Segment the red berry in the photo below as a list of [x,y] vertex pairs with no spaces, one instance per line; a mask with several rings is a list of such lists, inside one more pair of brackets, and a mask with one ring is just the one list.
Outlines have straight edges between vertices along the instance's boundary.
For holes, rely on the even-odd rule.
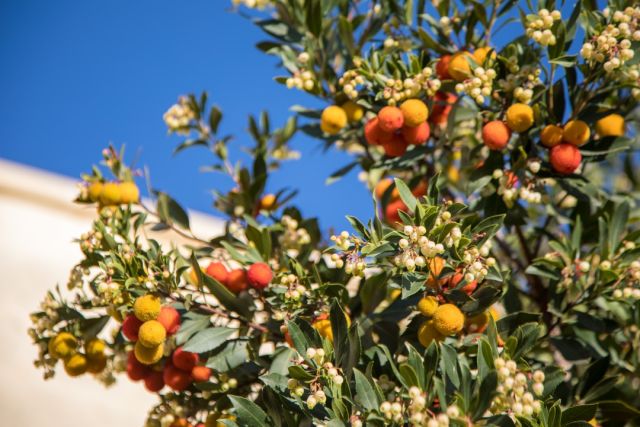
[[181,321],[180,315],[178,311],[173,307],[169,306],[164,306],[161,310],[157,319],[157,321],[161,323],[165,329],[168,335],[172,335],[176,333],[180,327]]
[[550,162],[554,170],[559,173],[564,175],[568,175],[574,172],[580,165],[582,158],[580,151],[576,146],[566,143],[561,143],[551,148],[550,153]]
[[425,143],[429,139],[430,133],[430,128],[428,122],[424,122],[415,127],[403,127],[401,132],[403,137],[405,141],[408,145],[419,145]]
[[248,285],[246,273],[244,269],[233,269],[229,274],[226,286],[233,293],[237,294],[247,289]]
[[124,337],[131,341],[138,341],[138,331],[143,322],[138,319],[134,314],[130,314],[125,317],[122,323],[122,333]]
[[500,151],[504,149],[508,144],[511,134],[510,129],[501,121],[495,120],[484,125],[482,131],[482,138],[485,145],[492,150]]
[[151,371],[150,367],[141,363],[137,360],[133,351],[128,354],[126,369],[127,374],[130,379],[135,382],[145,379],[152,371]]
[[159,392],[164,387],[165,383],[163,376],[163,372],[159,371],[152,371],[144,380],[144,384],[146,389],[151,392]]
[[168,386],[175,391],[182,391],[186,389],[191,384],[192,380],[190,373],[180,369],[169,363],[164,366],[163,375],[164,383]]
[[222,263],[218,262],[211,262],[208,266],[206,270],[206,274],[213,278],[222,284],[226,285],[228,279],[229,273],[228,269]]
[[273,277],[273,273],[270,267],[265,263],[255,263],[250,266],[247,272],[247,278],[249,283],[253,288],[261,290],[267,287],[271,281]]
[[191,377],[195,382],[199,382],[208,381],[211,375],[211,369],[205,366],[196,366],[192,369],[191,373]]
[[182,347],[178,347],[173,353],[172,358],[173,365],[178,368],[182,370],[190,373],[193,368],[199,361],[199,357],[197,353],[193,353],[184,351]]

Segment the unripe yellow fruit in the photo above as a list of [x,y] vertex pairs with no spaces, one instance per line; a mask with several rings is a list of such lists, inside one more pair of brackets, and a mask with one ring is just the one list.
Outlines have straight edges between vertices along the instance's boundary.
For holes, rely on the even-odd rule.
[[612,136],[617,137],[625,135],[625,121],[624,117],[618,114],[611,114],[597,121],[595,129],[597,134],[601,137],[605,137]]
[[404,126],[415,127],[423,123],[427,120],[429,113],[428,108],[424,102],[418,99],[410,99],[405,101],[400,105],[400,109],[404,117]]
[[84,374],[87,370],[87,360],[85,356],[80,354],[75,354],[64,361],[64,367],[65,370],[69,376],[74,377]]
[[137,360],[141,363],[147,365],[151,365],[159,361],[163,357],[164,349],[164,342],[155,347],[150,348],[143,345],[138,341],[134,348],[134,354]]
[[491,59],[497,58],[496,57],[496,53],[494,49],[492,52],[492,47],[487,46],[476,49],[473,54],[474,59],[478,65],[482,66],[490,51],[491,51]]
[[139,190],[137,186],[134,182],[122,182],[120,185],[120,203],[128,204],[131,203],[137,203],[139,200]]
[[436,328],[434,324],[433,320],[428,320],[422,324],[419,328],[418,333],[418,340],[424,347],[428,347],[434,339],[435,340],[440,341],[444,339],[444,337]]
[[561,143],[563,138],[563,130],[561,127],[554,125],[548,125],[540,132],[540,139],[542,144],[546,147],[550,148]]
[[338,133],[341,129],[345,127],[347,123],[347,115],[344,109],[338,106],[334,105],[328,107],[323,110],[321,117],[321,121],[320,126],[322,131],[330,135],[334,135]]
[[361,120],[364,114],[364,109],[359,105],[352,101],[348,101],[341,106],[346,114],[348,122],[352,123],[357,122]]
[[260,209],[264,210],[269,211],[273,210],[274,207],[276,202],[276,196],[273,194],[265,194],[260,201]]
[[432,317],[437,309],[439,305],[437,298],[430,296],[426,296],[421,299],[417,304],[417,308],[420,313],[427,317]]
[[[333,333],[329,316],[325,314],[320,319],[313,322],[312,327],[314,327],[322,337],[328,339],[329,341],[333,341]],[[351,325],[351,321],[350,316],[345,313],[345,317],[346,323],[348,327]]]
[[102,189],[100,193],[99,198],[100,203],[106,206],[115,205],[119,204],[121,199],[121,192],[119,184],[113,182],[110,182],[103,184]]
[[103,356],[106,346],[105,342],[100,339],[96,338],[91,340],[85,344],[85,353],[89,359],[98,357]]
[[57,335],[49,340],[48,345],[48,350],[51,357],[58,359],[64,359],[69,357],[75,354],[78,343],[76,338],[70,333],[66,332],[62,332]]
[[534,116],[533,109],[528,105],[520,103],[516,103],[509,107],[506,113],[506,118],[507,126],[513,131],[521,133],[529,129],[534,124]]
[[448,66],[448,73],[454,80],[458,81],[462,81],[470,77],[471,73],[471,68],[470,64],[468,60],[472,58],[472,55],[468,52],[459,52],[454,55],[451,59]]
[[567,122],[563,130],[563,140],[567,142],[576,146],[580,146],[585,144],[589,140],[590,136],[590,130],[588,125],[584,121],[578,120],[574,120]]
[[149,320],[142,324],[139,329],[138,334],[138,342],[139,342],[146,347],[152,348],[156,347],[165,341],[166,337],[166,331],[164,327],[161,323],[156,320]]
[[87,372],[94,374],[98,374],[102,372],[105,368],[107,363],[107,357],[103,354],[98,356],[90,358],[91,357],[87,357]]
[[458,307],[452,304],[444,304],[439,306],[433,316],[434,327],[442,334],[446,336],[457,334],[463,329],[465,321],[465,317]]
[[89,200],[93,202],[97,202],[99,199],[100,195],[102,191],[103,185],[102,183],[98,181],[94,181],[89,184],[88,189],[88,196]]
[[160,312],[161,308],[161,302],[159,298],[150,294],[148,294],[143,296],[136,299],[133,307],[135,316],[140,320],[144,322],[151,320],[155,320]]

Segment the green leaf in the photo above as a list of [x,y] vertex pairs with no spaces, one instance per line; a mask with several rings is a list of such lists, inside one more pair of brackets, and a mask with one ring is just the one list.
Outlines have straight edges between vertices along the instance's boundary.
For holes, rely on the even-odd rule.
[[397,189],[398,189],[400,197],[410,211],[414,212],[417,204],[417,201],[415,197],[412,193],[408,186],[401,180],[395,177],[394,181]]
[[222,114],[221,110],[214,106],[213,108],[212,106],[209,116],[209,126],[213,134],[216,134],[218,129],[219,124],[222,118]]
[[377,410],[381,402],[380,402],[373,386],[370,381],[362,372],[357,369],[352,370],[355,378],[356,390],[355,402],[363,407],[366,411],[373,411]]
[[577,421],[588,421],[595,417],[597,406],[596,404],[589,404],[585,405],[579,405],[568,408],[562,412],[562,416],[561,421],[562,425]]
[[185,351],[196,353],[202,353],[213,350],[224,343],[228,337],[232,335],[236,330],[232,328],[222,327],[216,327],[203,330],[197,333],[184,344],[183,349]]
[[158,191],[153,191],[157,198],[157,212],[160,220],[164,223],[170,225],[178,224],[182,228],[188,230],[190,227],[188,214],[186,212],[179,204],[166,193]]
[[255,403],[243,397],[230,395],[228,397],[235,410],[235,413],[237,417],[237,422],[240,426],[257,427],[262,427],[270,424],[270,420],[266,413]]

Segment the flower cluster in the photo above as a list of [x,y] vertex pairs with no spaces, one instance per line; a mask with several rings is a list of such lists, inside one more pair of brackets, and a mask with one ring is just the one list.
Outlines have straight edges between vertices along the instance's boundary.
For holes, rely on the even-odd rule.
[[280,243],[287,251],[293,257],[297,256],[301,247],[310,243],[311,238],[307,230],[299,226],[298,221],[288,215],[283,215],[280,222],[285,230],[279,238]]
[[515,361],[511,360],[506,360],[500,357],[494,360],[494,364],[498,372],[498,376],[499,384],[497,388],[498,395],[494,399],[491,406],[491,412],[495,414],[499,413],[508,412],[518,416],[529,416],[539,413],[542,407],[542,402],[533,396],[541,396],[544,390],[544,384],[545,375],[541,370],[534,371],[529,380],[525,373],[519,370]]
[[549,11],[548,9],[540,9],[537,15],[528,15],[527,17],[526,32],[525,30],[526,35],[538,43],[544,46],[552,45],[556,45],[556,38],[552,31],[555,21],[559,21],[561,18],[561,12],[558,10]]
[[516,100],[522,103],[529,104],[533,96],[535,87],[542,84],[541,76],[541,69],[538,67],[530,65],[525,65],[519,69],[516,73],[510,73],[506,75],[505,79],[501,79],[498,83],[502,90],[507,93],[511,92]]
[[[294,72],[292,77],[287,78],[286,83],[287,88],[291,89],[292,88],[303,89],[307,91],[312,91],[316,84],[315,81],[315,77],[314,73],[310,70],[303,70],[298,71]],[[299,55],[308,58],[308,54],[305,52]]]
[[411,386],[408,391],[409,401],[406,405],[400,398],[392,401],[385,401],[381,403],[379,409],[386,421],[403,424],[406,416],[410,425],[416,427],[446,427],[450,425],[450,418],[458,418],[460,415],[460,409],[455,405],[450,405],[447,409],[446,413],[435,414],[428,409],[426,392],[415,386]]
[[389,105],[395,105],[403,100],[417,96],[422,91],[429,96],[433,96],[441,88],[441,80],[431,77],[435,75],[433,69],[429,67],[425,67],[419,74],[403,79],[396,79],[390,78],[386,80],[385,87],[381,93],[382,97],[387,100]]
[[191,107],[188,98],[183,96],[179,98],[178,102],[170,107],[163,116],[163,118],[170,132],[182,133],[183,134],[188,133],[188,127],[196,117],[195,113]]
[[462,82],[456,84],[455,88],[458,93],[466,93],[474,99],[479,104],[484,104],[485,98],[491,96],[493,89],[493,82],[497,75],[496,71],[494,69],[490,68],[486,70],[482,67],[476,67],[473,71],[473,77],[466,79]]
[[[408,225],[403,228],[403,232],[406,237],[400,239],[398,243],[401,253],[394,258],[395,264],[404,267],[410,271],[414,271],[416,267],[424,267],[427,263],[425,257],[430,259],[439,254],[443,253],[445,249],[443,244],[432,241],[424,235],[428,232],[424,226],[412,226]],[[445,212],[450,219],[450,212]]]
[[590,65],[598,64],[602,64],[606,72],[610,73],[619,69],[628,61],[634,57],[634,51],[631,45],[632,41],[640,41],[640,7],[628,7],[623,11],[615,11],[609,24],[598,33],[593,35],[588,41],[583,44],[580,53]]
[[358,86],[365,85],[365,80],[363,76],[359,74],[357,70],[353,69],[351,70],[347,70],[340,78],[338,82],[342,88],[343,91],[348,98],[353,100],[358,97]]

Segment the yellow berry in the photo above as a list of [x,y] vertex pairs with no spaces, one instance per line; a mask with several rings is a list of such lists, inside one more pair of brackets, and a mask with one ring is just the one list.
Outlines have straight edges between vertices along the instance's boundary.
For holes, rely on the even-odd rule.
[[469,61],[469,59],[473,58],[469,52],[459,52],[454,55],[451,59],[448,66],[448,73],[454,80],[458,81],[462,81],[470,77],[471,73],[471,67]]
[[166,337],[166,331],[163,325],[159,322],[155,320],[150,320],[143,323],[140,327],[138,333],[138,342],[139,342],[146,347],[151,348],[156,347],[165,341]]
[[481,66],[485,61],[486,58],[490,51],[491,51],[491,57],[490,55],[491,60],[496,58],[496,53],[494,49],[492,52],[492,48],[488,46],[487,46],[476,49],[475,52],[474,50],[473,56],[476,63]]
[[432,317],[439,305],[436,297],[430,296],[426,296],[421,299],[418,303],[417,308],[420,313],[427,317]]
[[438,307],[433,316],[434,327],[442,334],[446,336],[457,334],[463,329],[465,321],[465,316],[454,304],[443,304]]
[[578,120],[574,120],[567,122],[563,130],[563,140],[567,142],[576,146],[580,146],[584,144],[589,140],[590,136],[590,130],[588,125],[584,121]]
[[69,376],[74,377],[84,374],[87,370],[87,360],[85,356],[80,354],[75,354],[64,361],[64,367],[65,370]]
[[49,340],[48,345],[48,350],[51,357],[58,359],[63,359],[67,358],[75,353],[78,343],[76,338],[71,334],[67,332],[62,332],[57,335]]
[[328,107],[323,110],[321,117],[321,122],[320,124],[322,131],[330,135],[334,135],[338,133],[341,129],[345,127],[347,123],[347,115],[344,109],[338,106],[334,105]]
[[260,209],[267,211],[271,211],[274,207],[276,202],[276,196],[273,194],[265,194],[260,201]]
[[341,106],[346,114],[348,122],[352,123],[357,122],[361,120],[364,114],[364,109],[359,105],[352,101],[348,101]]
[[151,294],[147,294],[136,299],[133,307],[135,316],[140,320],[144,322],[151,320],[155,320],[158,316],[160,312],[161,308],[161,302],[159,298]]
[[506,113],[506,119],[507,125],[512,131],[521,133],[529,129],[534,124],[534,115],[533,110],[530,106],[520,103],[516,103],[509,107]]
[[428,347],[434,339],[435,340],[440,341],[444,339],[444,337],[436,328],[434,324],[433,320],[428,320],[421,325],[418,331],[418,340],[424,347]]
[[107,206],[119,204],[121,199],[121,192],[119,184],[113,182],[110,182],[103,184],[99,197],[100,204]]
[[616,137],[623,136],[625,132],[625,118],[618,114],[610,114],[596,122],[596,133],[601,137],[605,137],[612,136]]
[[100,339],[96,338],[91,340],[85,344],[85,351],[88,358],[95,358],[104,355],[104,353],[106,346],[105,342]]
[[137,360],[141,363],[147,365],[151,365],[157,362],[162,358],[164,350],[164,343],[152,348],[146,347],[138,341],[134,348],[134,354]]
[[94,374],[98,374],[102,372],[105,368],[107,363],[107,357],[103,354],[92,358],[87,357],[87,372]]
[[139,190],[137,186],[134,182],[124,182],[120,184],[120,203],[128,204],[131,203],[135,203],[139,201]]
[[561,127],[554,125],[547,125],[541,132],[540,137],[541,143],[546,147],[550,148],[561,143],[563,136],[563,130]]
[[410,99],[400,104],[400,109],[404,117],[404,126],[414,127],[418,126],[426,121],[429,113],[428,108],[425,103],[420,100],[416,99]]

